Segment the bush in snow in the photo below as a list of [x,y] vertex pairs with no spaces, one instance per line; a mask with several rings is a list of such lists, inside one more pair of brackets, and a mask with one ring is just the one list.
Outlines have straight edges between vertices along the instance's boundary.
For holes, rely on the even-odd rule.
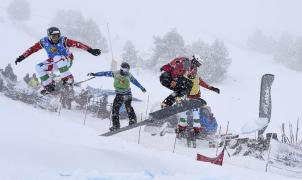
[[103,52],[108,52],[108,47],[106,39],[103,37],[98,25],[97,26],[96,22],[91,19],[86,19],[80,12],[72,10],[60,10],[56,15],[52,21],[51,26],[55,26],[61,29],[63,35],[68,37],[73,38],[89,45],[96,48],[100,48]]
[[24,21],[29,19],[31,14],[30,6],[27,0],[13,0],[8,6],[6,10],[8,15],[8,16],[11,20]]

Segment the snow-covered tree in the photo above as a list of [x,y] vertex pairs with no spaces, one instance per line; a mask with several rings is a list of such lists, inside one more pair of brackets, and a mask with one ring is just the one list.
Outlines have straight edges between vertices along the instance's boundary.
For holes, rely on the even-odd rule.
[[203,73],[209,77],[206,78],[210,81],[219,81],[223,79],[224,78],[228,68],[231,63],[232,60],[229,58],[229,54],[227,49],[223,42],[219,40],[216,40],[211,46],[211,52],[209,60],[210,61],[208,66],[210,67],[208,71],[209,71],[209,74]]
[[274,56],[275,61],[281,63],[286,64],[293,58],[292,47],[294,43],[294,38],[288,33],[282,33],[278,41],[275,49]]
[[189,57],[195,54],[199,55],[202,60],[202,64],[200,68],[200,74],[202,78],[208,82],[217,82],[223,79],[231,62],[227,49],[222,41],[217,40],[211,45],[207,44],[200,40],[197,41],[192,43],[192,45],[188,46],[187,49],[187,56]]
[[131,68],[135,68],[138,64],[139,63],[138,60],[139,62],[138,52],[135,48],[135,47],[131,41],[127,41],[124,46],[123,49],[122,57],[122,61],[126,62],[130,64]]
[[298,37],[294,43],[293,44],[292,49],[291,47],[292,53],[291,52],[292,56],[292,57],[288,63],[288,66],[293,69],[297,70],[302,71],[302,37]]
[[13,0],[8,6],[6,10],[7,10],[8,17],[12,20],[20,21],[24,21],[29,19],[31,14],[30,6],[27,0]]
[[264,35],[264,34],[261,30],[257,30],[250,36],[247,42],[247,47],[252,50],[255,51],[266,54],[272,54],[275,50],[276,41],[275,40],[273,37]]
[[61,29],[63,35],[72,38],[76,39],[80,41],[96,48],[100,48],[103,52],[108,52],[108,47],[106,39],[103,36],[96,22],[91,19],[87,19],[80,13],[82,12],[71,10],[60,10],[56,15],[52,21],[51,26],[55,26]]
[[172,29],[171,31],[166,33],[163,37],[155,36],[154,37],[154,43],[155,47],[153,50],[153,54],[150,60],[149,61],[148,65],[153,65],[153,67],[158,69],[160,66],[166,63],[173,58],[177,57],[178,56],[184,55],[185,51],[185,43],[182,36],[178,33],[176,29]]

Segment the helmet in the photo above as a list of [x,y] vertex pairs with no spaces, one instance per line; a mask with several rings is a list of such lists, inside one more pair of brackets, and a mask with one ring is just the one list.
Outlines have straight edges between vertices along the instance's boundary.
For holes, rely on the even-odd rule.
[[56,43],[58,42],[60,37],[61,37],[61,33],[59,29],[60,28],[55,27],[51,27],[47,29],[47,34],[49,39],[52,43]]
[[121,64],[121,68],[124,68],[129,70],[130,69],[130,65],[126,62],[124,62]]
[[202,60],[200,56],[196,54],[195,53],[192,57],[191,61],[192,65],[198,67],[202,64]]
[[127,75],[128,74],[130,69],[130,65],[126,62],[123,62],[121,65],[121,69],[120,70],[122,74],[123,75]]

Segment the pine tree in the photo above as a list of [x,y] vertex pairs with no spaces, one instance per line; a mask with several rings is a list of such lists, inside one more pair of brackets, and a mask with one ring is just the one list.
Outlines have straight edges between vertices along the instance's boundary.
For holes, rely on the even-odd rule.
[[139,59],[138,54],[137,56],[138,52],[135,48],[132,42],[131,41],[127,41],[124,46],[123,49],[122,57],[122,61],[126,62],[130,64],[131,68],[133,68],[137,67]]
[[192,43],[192,45],[188,46],[187,49],[187,57],[191,56],[195,54],[199,55],[202,60],[202,64],[200,68],[200,74],[203,79],[208,82],[217,82],[223,79],[231,62],[231,59],[227,56],[229,56],[228,51],[223,42],[217,40],[211,45],[207,44],[200,40],[197,41]]
[[153,50],[153,54],[149,62],[151,66],[158,69],[161,65],[168,63],[171,59],[172,59],[178,56],[183,56],[185,53],[185,43],[182,36],[175,30],[177,29],[173,29],[172,31],[166,33],[162,38],[158,36],[154,36],[154,43],[155,47]]

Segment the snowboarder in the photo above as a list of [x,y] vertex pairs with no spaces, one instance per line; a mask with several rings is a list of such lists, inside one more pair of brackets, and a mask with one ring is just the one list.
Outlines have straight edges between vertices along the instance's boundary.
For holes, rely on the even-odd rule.
[[[200,86],[213,91],[219,94],[221,90],[217,88],[209,85],[201,78],[199,74],[198,69],[201,65],[201,60],[198,56],[193,56],[193,59],[189,61],[190,65],[190,70],[186,73],[186,77],[190,80],[192,81],[193,85],[190,91],[187,95],[188,100],[189,99],[201,99],[200,91]],[[194,132],[194,135],[198,135],[202,130],[200,120],[201,116],[200,115],[200,108],[196,108],[198,109],[192,109],[192,111],[190,112],[184,112],[180,113],[180,117],[178,125],[176,131],[178,133],[184,133],[188,125],[188,114],[191,114],[192,118],[192,124]],[[204,101],[205,105],[207,104],[205,100],[202,99]]]
[[[170,63],[166,64],[159,69],[163,71],[160,77],[160,81],[162,85],[173,91],[173,93],[168,96],[162,103],[162,107],[169,106],[173,105],[176,100],[176,97],[182,97],[190,93],[192,89],[194,83],[190,80],[189,76],[195,71],[197,71],[197,68],[201,65],[200,60],[199,58],[195,58],[195,56],[194,55],[192,59],[190,59],[186,57],[178,57],[172,60]],[[199,84],[211,90],[216,92],[219,93],[219,89],[216,88],[212,86],[207,85],[201,78]],[[199,94],[195,92],[197,88],[194,88],[192,93],[196,93],[197,97],[198,95]],[[198,86],[197,91],[199,91],[199,85]]]
[[62,36],[60,30],[56,27],[51,27],[47,29],[47,36],[43,38],[38,42],[26,51],[14,61],[16,65],[32,54],[44,48],[48,55],[48,59],[36,65],[36,70],[39,77],[44,88],[41,92],[42,94],[51,92],[55,90],[55,85],[53,79],[49,76],[48,72],[52,72],[58,70],[60,73],[61,80],[63,81],[64,85],[72,85],[74,80],[73,81],[73,76],[69,70],[72,64],[73,58],[73,54],[69,50],[70,47],[74,47],[82,49],[87,51],[93,55],[97,56],[101,54],[101,49],[94,49],[80,42],[70,39],[66,37]]
[[114,86],[116,94],[116,95],[113,102],[112,113],[112,122],[113,126],[111,128],[110,126],[110,131],[114,131],[120,128],[119,114],[119,110],[124,102],[125,105],[129,120],[129,125],[131,125],[137,123],[137,120],[135,112],[131,104],[132,100],[132,95],[130,87],[130,82],[132,83],[142,90],[142,92],[146,92],[146,90],[135,78],[129,71],[130,70],[130,66],[127,62],[123,62],[119,71],[108,71],[93,73],[88,73],[88,76],[100,76],[113,77],[114,79]]

